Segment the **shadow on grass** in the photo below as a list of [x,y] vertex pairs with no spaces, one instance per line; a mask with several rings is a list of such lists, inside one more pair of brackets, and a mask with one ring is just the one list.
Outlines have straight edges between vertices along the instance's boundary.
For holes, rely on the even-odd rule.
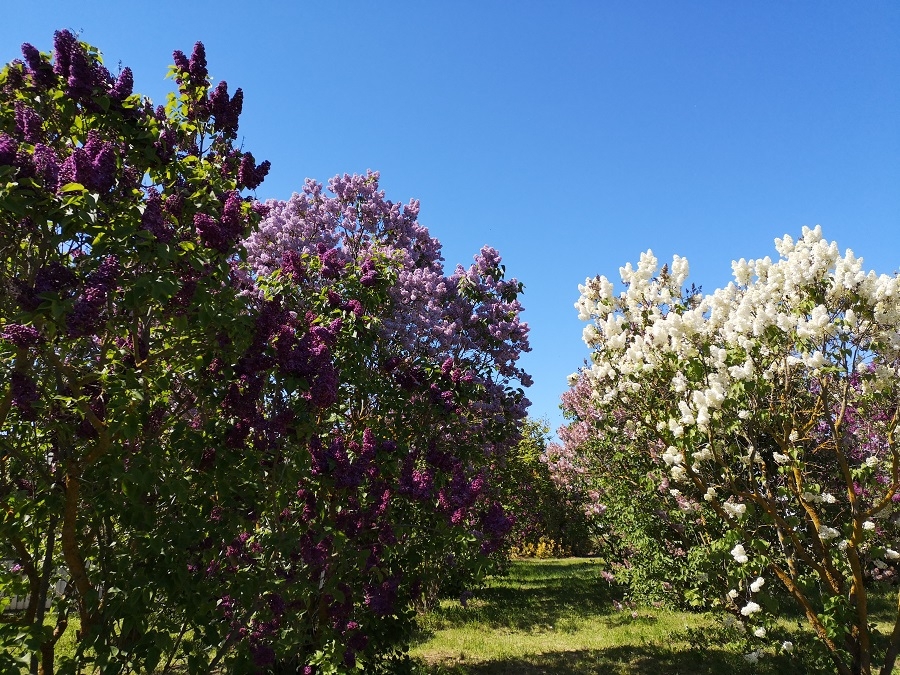
[[718,650],[705,650],[702,657],[692,652],[673,652],[660,647],[646,646],[625,646],[599,650],[579,650],[528,655],[521,658],[508,659],[479,663],[450,660],[421,666],[431,675],[675,675],[719,675],[780,674],[797,673],[796,665],[781,657],[771,657],[754,665],[749,664],[741,656]]
[[497,584],[480,590],[475,595],[475,599],[465,608],[455,604],[433,610],[433,616],[442,628],[453,628],[476,622],[484,626],[522,631],[555,624],[561,619],[583,618],[610,615],[610,620],[617,620],[612,602],[619,596],[599,574],[604,568],[600,562],[588,561],[567,564],[535,562],[517,565],[508,577],[498,580]]
[[869,614],[873,619],[893,623],[896,619],[898,608],[898,586],[890,583],[881,583],[877,584],[873,584],[874,588],[869,592],[868,599]]

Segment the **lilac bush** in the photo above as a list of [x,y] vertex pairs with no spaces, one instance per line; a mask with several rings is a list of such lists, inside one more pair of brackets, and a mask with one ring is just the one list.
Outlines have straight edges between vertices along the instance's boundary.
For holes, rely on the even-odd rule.
[[[689,263],[679,256],[660,268],[651,251],[619,270],[626,289],[617,294],[606,277],[587,279],[576,307],[587,324],[583,337],[592,350],[591,361],[574,379],[590,384],[592,448],[617,452],[629,480],[660,480],[659,495],[687,519],[685,531],[695,537],[680,554],[691,556],[706,579],[695,587],[698,603],[729,609],[757,640],[753,658],[780,650],[778,617],[789,607],[802,612],[817,643],[801,645],[808,654],[817,647],[839,674],[891,673],[900,649],[900,613],[893,613],[893,627],[883,636],[871,622],[871,592],[895,577],[900,455],[896,446],[900,357],[897,327],[900,276],[863,271],[862,260],[825,240],[819,228],[804,228],[799,240],[786,236],[775,241],[778,258],[733,261],[734,282],[707,296],[685,286]],[[609,456],[599,452],[583,461],[602,476]],[[658,508],[658,500],[647,500],[648,510]]]
[[[421,558],[401,582],[401,591],[428,595],[442,576],[465,584],[467,566],[480,555],[501,551],[501,539],[510,524],[490,502],[497,489],[487,478],[517,441],[528,403],[519,385],[528,386],[531,380],[517,364],[520,353],[528,350],[527,327],[519,318],[521,283],[505,279],[499,255],[491,248],[482,249],[468,269],[458,266],[451,275],[444,274],[440,245],[418,221],[418,201],[401,206],[386,200],[375,172],[362,176],[337,176],[329,184],[330,197],[312,180],[287,202],[267,202],[268,215],[245,243],[248,261],[255,275],[270,274],[281,266],[283,274],[316,286],[332,306],[372,327],[372,345],[341,366],[342,429],[372,428],[395,444],[394,465],[380,463],[382,475],[392,470],[404,520],[417,522],[424,533],[448,525],[454,533],[448,540],[449,549],[424,556],[415,549],[429,545],[413,530],[393,550],[409,547],[408,555]],[[385,287],[384,304],[375,311],[334,290],[332,283],[349,268],[359,269],[361,288]],[[309,260],[323,270],[320,283],[308,277]],[[478,547],[474,550],[460,542],[473,534]]]
[[[427,228],[418,223],[419,203],[415,199],[402,206],[387,200],[379,188],[377,171],[365,174],[336,176],[327,185],[333,197],[324,194],[322,185],[310,180],[286,202],[267,201],[268,215],[245,242],[248,262],[257,274],[267,274],[280,267],[285,252],[326,256],[335,268],[354,260],[365,272],[363,280],[374,279],[373,266],[378,259],[387,259],[397,266],[399,276],[390,291],[391,312],[382,318],[381,338],[401,350],[435,359],[445,357],[468,358],[479,363],[482,380],[502,383],[514,379],[529,387],[531,380],[516,364],[521,352],[528,351],[527,326],[519,320],[521,284],[514,279],[506,280],[498,252],[486,246],[468,270],[459,265],[449,277],[443,270],[440,243],[429,235]],[[484,374],[495,368],[499,376],[491,379]]]
[[[0,559],[13,562],[0,568],[0,604],[17,595],[27,599],[25,612],[3,615],[0,625],[4,669],[23,662],[34,672],[70,671],[92,661],[106,672],[152,668],[179,649],[178,631],[207,620],[212,607],[183,585],[193,546],[223,533],[208,532],[205,513],[216,486],[195,479],[206,448],[219,446],[225,431],[204,425],[203,418],[216,418],[231,385],[206,364],[234,362],[243,350],[242,333],[256,310],[238,295],[231,264],[240,251],[234,246],[260,216],[254,200],[240,196],[235,172],[246,157],[210,119],[202,44],[193,51],[194,80],[176,68],[180,90],[160,109],[132,93],[132,71],[109,74],[97,50],[66,31],[55,33],[52,55],[29,45],[0,74],[0,273],[3,277],[0,364],[0,422],[5,447],[0,472],[0,502],[6,515],[0,525]],[[78,621],[75,659],[56,662],[55,646],[74,616]],[[213,243],[196,224],[203,220],[219,235]],[[268,170],[265,163],[252,167],[258,175]]]
[[[377,175],[334,179],[330,198],[313,182],[289,202],[262,204],[244,192],[258,188],[270,167],[236,145],[243,92],[211,84],[202,43],[189,56],[176,50],[170,74],[179,88],[162,107],[132,93],[132,72],[109,73],[96,49],[61,30],[49,55],[30,45],[0,73],[0,306],[0,420],[4,449],[0,472],[0,561],[0,604],[15,596],[27,598],[25,611],[0,616],[3,667],[71,673],[92,665],[107,673],[156,670],[322,673],[403,668],[416,604],[476,582],[502,550],[511,523],[489,478],[517,437],[528,403],[521,388],[530,382],[516,360],[528,347],[526,326],[519,320],[521,283],[505,279],[499,255],[486,247],[471,266],[443,274],[439,245],[417,221],[418,205],[395,206],[378,190]],[[77,625],[75,655],[60,661],[55,646],[72,622]]]

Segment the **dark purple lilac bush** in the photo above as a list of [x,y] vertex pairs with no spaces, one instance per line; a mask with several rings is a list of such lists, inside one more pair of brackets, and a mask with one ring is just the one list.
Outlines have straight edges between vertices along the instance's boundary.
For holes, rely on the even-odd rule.
[[[394,205],[378,188],[378,174],[336,177],[327,188],[310,181],[289,201],[260,203],[253,195],[270,169],[237,143],[243,92],[211,84],[202,43],[188,56],[176,50],[170,73],[179,88],[162,107],[134,94],[131,70],[110,74],[96,49],[60,30],[49,55],[27,44],[0,75],[0,550],[0,608],[18,595],[28,608],[0,615],[0,666],[50,674],[97,667],[104,673],[164,670],[315,673],[401,671],[417,605],[474,583],[502,557],[510,522],[491,477],[519,436],[528,403],[521,388],[530,382],[516,361],[528,349],[527,328],[519,319],[521,283],[506,279],[498,252],[485,247],[470,267],[444,273],[439,243],[417,222],[418,204]],[[55,653],[66,628],[77,630],[75,655]]]

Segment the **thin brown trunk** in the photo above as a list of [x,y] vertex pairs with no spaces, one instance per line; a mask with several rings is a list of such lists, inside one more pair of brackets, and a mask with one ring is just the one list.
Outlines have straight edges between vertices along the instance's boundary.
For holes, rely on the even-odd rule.
[[54,675],[55,669],[55,641],[52,643],[44,642],[41,646],[41,658],[39,675]]
[[819,638],[826,646],[839,674],[844,675],[860,675],[851,670],[840,657],[838,647],[828,635],[827,630],[817,615],[814,609],[802,591],[788,574],[776,564],[770,563],[772,569],[803,610],[811,626]]
[[[851,601],[856,605],[857,619],[857,625],[851,635],[855,643],[853,647],[857,655],[854,659],[859,661],[859,672],[864,675],[868,675],[871,671],[871,649],[867,610],[867,594],[863,578],[863,572],[856,549],[848,546],[848,555],[853,575],[853,583],[851,587]],[[854,528],[858,528],[858,522],[854,524]]]
[[57,620],[57,624],[53,632],[51,640],[41,646],[41,666],[40,675],[54,675],[55,669],[55,646],[66,629],[68,625],[68,613],[64,611],[59,616]]
[[[863,571],[856,548],[863,540],[862,521],[852,474],[848,460],[844,451],[851,440],[843,435],[843,424],[849,400],[850,382],[848,378],[844,383],[839,412],[835,420],[831,423],[834,449],[840,470],[845,482],[847,497],[853,518],[851,539],[847,551],[853,579],[851,584],[850,599],[856,610],[857,618],[856,625],[848,636],[848,645],[852,650],[854,671],[864,675],[871,675],[871,649],[867,610],[867,598],[863,575]],[[824,396],[824,385],[822,391]]]
[[172,650],[168,657],[165,665],[162,671],[162,675],[166,675],[169,671],[169,669],[177,653],[182,640],[189,626],[189,621],[185,619],[177,639],[176,640]]
[[66,477],[64,518],[62,530],[62,551],[70,576],[78,595],[77,602],[81,624],[81,633],[86,634],[92,628],[93,618],[88,609],[87,603],[92,590],[77,539],[77,522],[80,493],[80,480],[73,467]]
[[[51,516],[46,538],[45,551],[41,572],[35,619],[34,623],[38,626],[43,626],[46,611],[47,599],[53,567],[53,555],[55,547],[56,528],[58,521],[58,515]],[[42,670],[46,670],[43,665],[49,660],[51,671],[48,671],[48,675],[52,675],[52,666],[56,640],[52,636],[47,640],[43,641],[40,646]],[[31,669],[32,675],[38,675],[37,660],[32,657]]]
[[27,547],[23,541],[17,537],[10,537],[10,542],[19,557],[21,566],[28,580],[28,605],[23,619],[14,623],[33,624],[36,613],[36,607],[35,602],[38,592],[40,581],[34,560],[30,554]]

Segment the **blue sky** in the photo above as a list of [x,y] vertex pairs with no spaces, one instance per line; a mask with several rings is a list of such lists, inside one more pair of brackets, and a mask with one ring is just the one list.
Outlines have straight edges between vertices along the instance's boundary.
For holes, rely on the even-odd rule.
[[173,48],[189,52],[196,40],[205,42],[212,77],[245,90],[241,132],[246,148],[274,165],[257,196],[286,198],[310,176],[324,182],[335,174],[379,170],[390,200],[421,199],[420,219],[443,244],[447,267],[464,264],[486,243],[500,250],[509,273],[525,283],[524,303],[534,346],[523,362],[534,377],[532,415],[561,424],[558,402],[568,376],[588,355],[573,305],[584,277],[602,274],[617,279],[618,268],[650,247],[664,261],[676,253],[691,260],[691,280],[709,292],[729,281],[731,259],[774,255],[773,238],[821,223],[825,236],[865,257],[866,268],[890,274],[900,263],[900,2],[861,2],[520,2],[482,1],[314,2],[55,2],[35,0],[8,10],[0,27],[0,60],[10,61],[25,40],[49,52],[54,29],[71,28],[104,52],[108,66],[129,65],[135,73],[135,90],[163,103],[172,83],[164,79]]

